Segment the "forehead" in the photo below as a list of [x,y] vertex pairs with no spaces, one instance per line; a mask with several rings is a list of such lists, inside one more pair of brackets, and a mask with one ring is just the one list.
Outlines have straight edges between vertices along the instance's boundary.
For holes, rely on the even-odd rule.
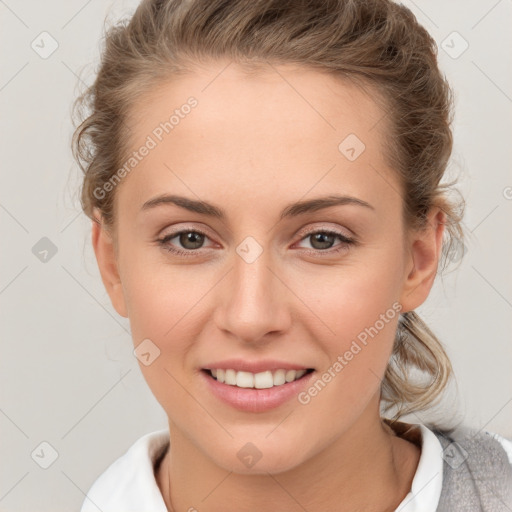
[[269,189],[296,198],[315,186],[328,190],[335,184],[343,184],[343,191],[356,194],[375,180],[375,169],[393,179],[384,160],[385,138],[381,135],[387,124],[384,110],[356,83],[303,67],[271,64],[252,72],[228,61],[197,67],[193,71],[158,85],[140,99],[130,110],[128,120],[131,131],[129,148],[134,151],[151,141],[152,148],[133,168],[126,181],[132,182],[129,201],[140,204],[150,196],[167,191],[169,187],[176,186],[202,197],[215,190],[223,195],[237,186],[252,197],[268,194]]
[[194,108],[187,122],[172,130],[185,135],[186,130],[197,136],[208,131],[210,136],[220,127],[232,135],[258,130],[258,135],[270,140],[278,129],[285,126],[290,129],[280,134],[279,141],[292,140],[302,137],[328,138],[327,143],[352,131],[364,139],[386,115],[375,100],[380,100],[377,90],[366,83],[363,90],[361,83],[309,68],[291,65],[260,64],[258,68],[249,70],[233,62],[219,61],[208,65],[196,66],[188,73],[181,73],[169,80],[159,84],[141,96],[128,112],[128,123],[134,136],[152,132],[154,125],[166,120],[192,97],[197,98],[198,108]]

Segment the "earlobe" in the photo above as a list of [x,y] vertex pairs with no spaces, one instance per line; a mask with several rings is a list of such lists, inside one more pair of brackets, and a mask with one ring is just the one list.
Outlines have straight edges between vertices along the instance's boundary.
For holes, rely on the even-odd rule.
[[427,298],[433,285],[437,271],[442,249],[442,243],[446,214],[439,208],[437,207],[432,209],[428,216],[428,220],[426,228],[411,235],[409,242],[409,250],[410,262],[402,291],[401,302],[403,308],[402,312],[410,311],[420,306]]
[[112,305],[119,314],[126,318],[128,317],[124,294],[113,240],[111,234],[106,230],[101,221],[101,216],[95,215],[97,222],[93,220],[91,234],[92,242],[103,284],[111,300]]

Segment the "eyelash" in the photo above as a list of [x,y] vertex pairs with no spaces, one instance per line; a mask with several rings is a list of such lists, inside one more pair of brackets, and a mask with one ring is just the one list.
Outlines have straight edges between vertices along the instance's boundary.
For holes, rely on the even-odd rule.
[[[333,235],[342,242],[333,248],[323,250],[319,249],[306,249],[306,253],[318,255],[326,252],[329,255],[333,255],[348,249],[352,245],[357,245],[357,240],[346,237],[346,236],[336,231],[324,229],[307,232],[299,241],[301,241],[316,234],[322,234]],[[207,234],[200,230],[194,229],[186,229],[169,234],[157,241],[164,249],[178,256],[193,257],[202,248],[185,250],[175,248],[168,243],[170,240],[184,233],[194,233],[202,235],[208,238]]]

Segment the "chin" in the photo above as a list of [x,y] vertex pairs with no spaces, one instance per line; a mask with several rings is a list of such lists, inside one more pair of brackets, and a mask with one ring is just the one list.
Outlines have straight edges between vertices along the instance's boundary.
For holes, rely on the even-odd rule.
[[[230,447],[226,446],[219,451],[218,445],[210,452],[212,461],[218,466],[238,474],[257,475],[277,474],[291,470],[304,462],[305,448],[304,443],[295,443],[289,436],[286,443],[277,438],[272,442],[262,436],[252,442],[250,436],[244,436],[244,440],[235,440]],[[227,455],[234,450],[234,457]],[[302,446],[302,450],[297,450],[297,445]]]

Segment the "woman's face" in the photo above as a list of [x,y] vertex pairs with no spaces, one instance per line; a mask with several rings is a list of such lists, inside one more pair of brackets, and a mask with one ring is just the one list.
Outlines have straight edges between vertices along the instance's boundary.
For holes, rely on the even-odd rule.
[[[392,348],[399,315],[424,301],[431,286],[429,261],[436,255],[404,234],[400,186],[393,171],[387,167],[383,155],[387,140],[388,120],[384,112],[356,86],[313,71],[287,66],[269,67],[264,73],[249,75],[233,64],[222,63],[210,65],[154,90],[130,112],[131,149],[139,154],[125,169],[130,169],[116,189],[117,260],[106,234],[94,227],[93,238],[102,276],[116,310],[129,318],[143,376],[168,416],[171,437],[221,467],[239,472],[276,472],[292,468],[327,449],[343,434],[363,432],[378,421],[379,390]],[[240,387],[215,381],[207,369],[245,370],[243,374],[226,371],[226,379],[234,378]],[[283,384],[284,370],[314,369],[295,382]]]

